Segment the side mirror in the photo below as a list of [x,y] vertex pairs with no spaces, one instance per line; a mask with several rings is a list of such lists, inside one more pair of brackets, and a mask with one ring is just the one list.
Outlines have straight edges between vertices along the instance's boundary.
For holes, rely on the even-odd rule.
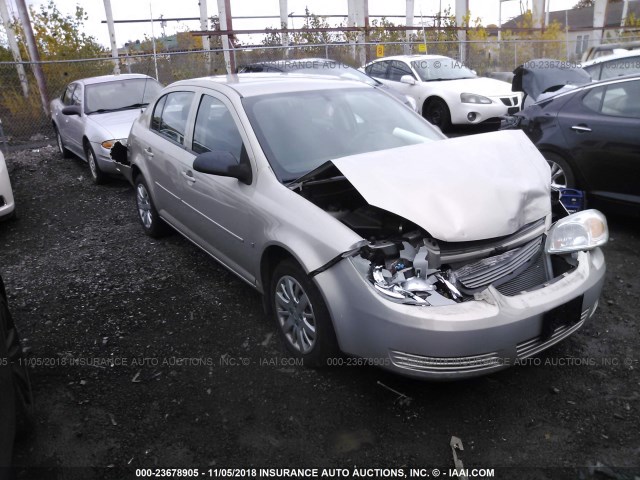
[[227,177],[235,178],[239,181],[248,185],[252,183],[252,172],[249,163],[239,163],[237,159],[228,151],[216,151],[201,153],[195,159],[193,165],[194,170],[202,173]]
[[410,85],[414,85],[416,84],[416,80],[410,75],[404,75],[400,78],[400,82],[403,83]]
[[72,106],[67,106],[62,109],[62,114],[67,115],[76,115],[80,116],[81,114],[81,107],[77,105],[70,105]]

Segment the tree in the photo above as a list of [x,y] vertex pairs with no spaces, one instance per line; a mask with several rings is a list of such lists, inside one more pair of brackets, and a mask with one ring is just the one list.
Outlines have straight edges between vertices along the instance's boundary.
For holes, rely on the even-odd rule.
[[[77,62],[45,63],[42,69],[45,76],[49,99],[60,94],[64,86],[71,81],[80,78],[111,73],[114,65],[110,60],[102,59],[107,51],[93,37],[84,33],[84,22],[88,19],[83,7],[77,6],[73,15],[65,15],[60,12],[53,0],[49,0],[48,4],[40,6],[38,10],[31,7],[30,12],[35,39],[42,61],[54,60],[99,59],[89,62]],[[15,125],[28,126],[22,133],[48,128],[49,119],[43,118],[38,96],[32,94],[24,98],[17,75],[9,79],[3,77],[3,87],[0,92],[0,114],[10,130]],[[18,21],[14,21],[13,25],[23,60],[29,58],[22,26]],[[29,78],[30,92],[37,92],[37,86],[33,78]]]
[[[42,60],[80,59],[85,58],[98,58],[107,50],[99,44],[93,36],[87,35],[84,31],[84,23],[88,18],[83,8],[76,4],[74,15],[65,15],[60,12],[53,0],[49,0],[48,4],[40,6],[38,11],[31,8],[32,26],[40,55]],[[20,24],[16,24],[15,28],[21,44],[25,46],[23,31]]]
[[[579,2],[573,6],[573,9],[577,9],[594,6],[595,2],[595,0],[579,0]],[[608,0],[608,3],[616,3],[621,1],[623,0]]]

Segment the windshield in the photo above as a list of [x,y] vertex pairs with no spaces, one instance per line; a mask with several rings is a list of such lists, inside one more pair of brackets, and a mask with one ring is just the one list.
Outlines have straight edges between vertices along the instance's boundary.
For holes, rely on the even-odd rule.
[[278,178],[284,182],[296,179],[332,159],[369,152],[390,149],[420,143],[424,143],[444,138],[428,122],[389,96],[374,89],[350,88],[325,90],[281,93],[244,98],[242,102],[264,152]]
[[132,78],[86,85],[85,90],[85,112],[88,114],[114,111],[145,106],[158,95],[162,88],[161,84],[154,79],[150,78]]
[[457,60],[446,57],[432,59],[422,59],[410,62],[423,82],[431,81],[450,80],[476,78],[476,74]]

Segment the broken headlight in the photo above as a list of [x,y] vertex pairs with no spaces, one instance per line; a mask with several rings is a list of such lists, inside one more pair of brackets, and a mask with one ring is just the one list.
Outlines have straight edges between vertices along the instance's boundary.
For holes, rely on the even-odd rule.
[[548,253],[553,254],[559,254],[593,249],[606,244],[609,236],[607,222],[605,216],[599,211],[594,209],[590,209],[567,216],[558,221],[550,230],[547,238],[545,248]]
[[116,142],[120,142],[123,146],[127,145],[128,138],[123,138],[125,139],[112,139],[106,140],[101,143],[101,146],[106,149],[109,150],[114,146]]

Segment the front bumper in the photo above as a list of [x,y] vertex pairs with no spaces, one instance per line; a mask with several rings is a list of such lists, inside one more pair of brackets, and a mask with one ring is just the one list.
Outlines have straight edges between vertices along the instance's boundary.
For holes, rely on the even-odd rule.
[[[330,311],[340,346],[345,353],[366,359],[366,363],[374,364],[407,376],[434,379],[456,379],[476,376],[499,370],[514,364],[515,360],[533,355],[547,348],[573,333],[594,313],[604,280],[605,268],[604,256],[599,248],[589,252],[579,252],[578,265],[573,271],[546,287],[516,296],[504,296],[492,286],[480,293],[481,298],[450,306],[426,307],[396,304],[380,296],[358,272],[350,261],[345,260],[315,277]],[[580,318],[576,323],[558,326],[550,336],[542,337],[544,313],[569,302],[581,296]]]
[[[455,107],[451,109],[451,122],[454,124],[478,124],[491,119],[496,119],[508,114],[513,114],[520,110],[521,100],[520,96],[516,95],[512,95],[508,97],[491,97],[492,104],[476,104],[459,102]],[[469,114],[473,114],[473,119],[469,119]],[[504,98],[508,105],[501,100]]]
[[95,153],[98,166],[102,172],[112,175],[120,175],[120,171],[118,169],[116,163],[112,159],[110,155],[110,150],[106,149],[99,143],[92,143],[93,149]]

